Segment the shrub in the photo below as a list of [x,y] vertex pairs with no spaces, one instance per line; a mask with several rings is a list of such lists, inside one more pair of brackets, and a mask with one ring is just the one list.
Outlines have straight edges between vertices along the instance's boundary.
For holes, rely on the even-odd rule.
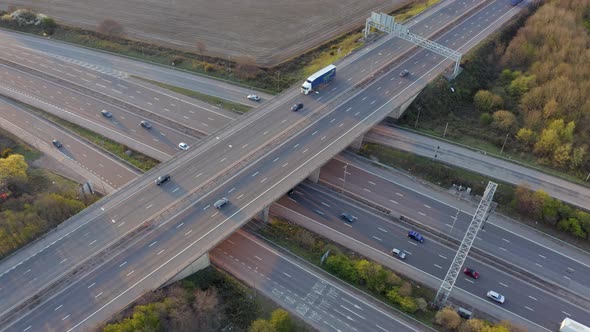
[[461,319],[457,312],[453,308],[449,307],[445,307],[437,312],[435,316],[435,324],[442,326],[445,330],[453,330],[458,328],[461,323]]

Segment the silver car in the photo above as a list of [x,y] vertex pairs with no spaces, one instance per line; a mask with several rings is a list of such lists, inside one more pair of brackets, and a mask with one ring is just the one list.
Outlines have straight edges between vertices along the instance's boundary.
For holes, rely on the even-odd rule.
[[395,248],[391,250],[392,255],[396,256],[401,259],[405,259],[406,255],[406,253],[399,249]]
[[492,290],[491,290],[487,292],[486,296],[496,302],[503,304],[505,301],[505,297],[502,295]]

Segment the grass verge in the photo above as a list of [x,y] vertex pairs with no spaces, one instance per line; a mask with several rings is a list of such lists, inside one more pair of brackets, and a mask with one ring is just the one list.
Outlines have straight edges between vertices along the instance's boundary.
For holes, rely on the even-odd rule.
[[419,14],[423,12],[427,9],[440,2],[440,0],[427,0],[425,1],[415,1],[411,3],[397,11],[393,14],[397,22],[404,22],[410,18]]
[[189,89],[184,88],[157,81],[151,80],[137,76],[131,76],[135,78],[166,89],[189,97],[196,99],[221,108],[234,112],[241,114],[245,113],[252,109],[252,107],[229,101],[224,99],[194,91]]

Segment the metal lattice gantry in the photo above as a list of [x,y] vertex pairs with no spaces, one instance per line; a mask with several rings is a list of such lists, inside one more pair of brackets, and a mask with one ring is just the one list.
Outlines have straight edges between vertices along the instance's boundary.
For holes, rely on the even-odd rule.
[[445,304],[452,290],[458,276],[479,230],[490,212],[493,197],[497,187],[497,183],[489,182],[471,222],[468,228],[446,275],[439,289],[433,302],[434,307],[440,308]]
[[364,32],[364,36],[367,37],[372,28],[385,32],[415,44],[416,45],[434,52],[454,61],[455,61],[454,69],[451,77],[454,78],[460,73],[460,65],[462,54],[456,51],[437,43],[431,41],[421,36],[411,33],[408,28],[398,23],[396,23],[394,17],[383,13],[378,13],[372,12],[371,17],[367,18]]

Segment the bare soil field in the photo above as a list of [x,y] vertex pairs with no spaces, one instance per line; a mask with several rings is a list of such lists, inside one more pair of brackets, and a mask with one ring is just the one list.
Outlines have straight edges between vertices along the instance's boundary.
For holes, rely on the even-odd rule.
[[241,57],[249,57],[256,60],[258,65],[270,67],[299,54],[363,23],[371,11],[389,12],[413,0],[97,0],[9,0],[0,5],[6,9],[10,4],[20,8],[30,8],[55,18],[60,23],[95,30],[100,23],[108,19],[118,22],[125,29],[126,37],[193,52],[204,51],[205,54],[231,60]]

